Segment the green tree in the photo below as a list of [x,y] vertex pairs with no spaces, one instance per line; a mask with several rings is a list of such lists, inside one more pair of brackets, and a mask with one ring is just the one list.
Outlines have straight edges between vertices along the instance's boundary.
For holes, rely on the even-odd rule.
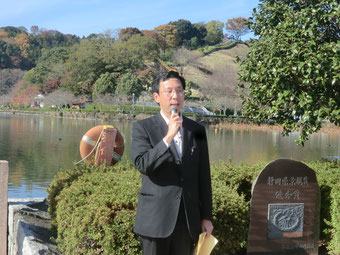
[[[207,34],[207,30],[204,24],[205,23],[200,22],[198,23],[193,24],[193,26],[195,30],[195,35],[192,39],[191,37],[191,41],[195,40],[197,42],[197,46],[201,46],[205,44],[204,39],[205,38]],[[192,44],[193,48],[195,48],[194,45],[193,46]]]
[[19,27],[7,26],[5,27],[1,27],[1,29],[2,29],[8,33],[8,37],[14,37],[18,35],[18,34],[25,33],[27,34],[27,32],[26,28],[22,27]]
[[205,38],[207,34],[207,30],[204,24],[202,23],[198,23],[192,24],[189,20],[180,19],[179,20],[172,22],[168,23],[171,25],[175,25],[177,29],[180,39],[178,45],[182,45],[190,49],[195,49],[199,47],[200,46],[204,45],[204,38]]
[[195,31],[190,21],[182,19],[177,20],[179,21],[170,22],[169,24],[171,25],[175,25],[177,29],[180,38],[179,42],[179,45],[182,45],[191,40],[191,38],[195,36]]
[[42,54],[42,49],[49,49],[55,47],[61,47],[65,46],[69,47],[75,44],[79,44],[80,38],[74,35],[69,34],[65,35],[55,30],[46,30],[40,29],[37,27],[33,29],[33,33],[28,36],[30,46],[27,50],[28,56],[33,66],[37,63],[36,62]]
[[283,126],[283,134],[286,135],[293,131],[301,130],[298,142],[302,146],[310,134],[319,130],[323,121],[328,121],[338,126],[340,125],[340,30],[339,23],[340,9],[338,0],[312,0],[308,1],[296,0],[277,1],[267,0],[262,0],[260,5],[254,11],[249,26],[260,39],[251,41],[248,55],[242,62],[240,75],[241,87],[249,83],[249,97],[244,99],[244,113],[257,121],[272,120]]
[[15,63],[13,61],[14,58],[20,58],[20,51],[19,47],[16,46],[5,42],[5,41],[0,40],[0,68],[3,69],[7,68],[11,68],[15,67]]
[[94,97],[101,94],[105,94],[107,93],[114,94],[116,87],[117,84],[116,83],[117,74],[107,72],[100,75],[100,76],[97,80],[94,85],[93,95]]
[[[49,49],[42,49],[42,55],[37,62],[37,65],[25,74],[24,80],[32,83],[38,85],[40,91],[46,91],[51,92],[51,89],[58,87],[61,81],[64,77],[66,72],[65,69],[65,63],[69,57],[70,51],[70,47],[56,47]],[[52,86],[50,85],[55,84]],[[55,85],[58,84],[58,86]]]
[[67,78],[63,81],[62,86],[71,91],[76,95],[80,95],[83,94],[87,95],[91,95],[93,91],[93,86],[95,82],[100,76],[103,73],[105,73],[105,63],[103,59],[102,52],[103,47],[101,39],[95,39],[89,40],[84,38],[79,45],[76,45],[72,48],[69,59],[65,63],[67,71]]
[[119,80],[116,90],[116,94],[119,95],[125,95],[132,96],[134,93],[136,99],[137,98],[140,96],[143,89],[143,87],[140,79],[135,75],[130,73],[127,73],[123,75],[122,76]]
[[159,47],[156,40],[151,37],[147,36],[137,35],[133,35],[129,40],[111,45],[107,45],[103,46],[101,50],[104,61],[106,65],[106,69],[111,72],[119,73],[134,72],[139,69],[143,69],[146,61],[153,61],[157,55]]
[[223,40],[223,31],[224,23],[219,21],[210,21],[210,22],[206,24],[207,35],[206,35],[204,39],[207,45],[215,45],[222,42]]

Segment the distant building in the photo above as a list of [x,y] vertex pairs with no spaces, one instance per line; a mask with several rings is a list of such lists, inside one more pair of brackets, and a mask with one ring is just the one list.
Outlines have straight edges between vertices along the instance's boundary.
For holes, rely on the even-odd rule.
[[44,105],[44,101],[45,97],[41,94],[38,94],[34,96],[34,101],[31,105],[31,107],[38,107],[42,108]]

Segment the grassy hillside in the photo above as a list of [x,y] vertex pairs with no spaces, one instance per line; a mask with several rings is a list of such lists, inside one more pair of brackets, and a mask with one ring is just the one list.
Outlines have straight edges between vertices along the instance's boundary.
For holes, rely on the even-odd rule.
[[237,56],[242,59],[248,52],[248,45],[241,43],[237,43],[233,48],[215,51],[207,55],[201,57],[197,60],[197,64],[186,66],[184,69],[184,74],[187,79],[197,84],[200,88],[201,93],[197,91],[193,90],[193,96],[200,96],[204,89],[217,79],[225,81],[225,86],[231,88],[235,88],[238,82],[237,79],[237,73],[239,69],[239,64],[236,60]]

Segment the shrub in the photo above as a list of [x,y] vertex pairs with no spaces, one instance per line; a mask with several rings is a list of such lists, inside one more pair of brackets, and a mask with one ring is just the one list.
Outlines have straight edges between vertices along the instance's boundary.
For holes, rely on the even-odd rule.
[[[87,165],[81,165],[72,170],[60,171],[51,183],[48,191],[49,211],[53,219],[52,223],[57,233],[57,240],[60,250],[65,254],[141,254],[141,248],[137,236],[132,232],[140,182],[140,174],[129,162],[111,167]],[[212,253],[216,255],[241,254],[245,253],[249,221],[249,204],[252,184],[266,164],[262,162],[255,164],[234,164],[230,161],[212,165],[211,169],[213,193],[213,223],[215,227],[213,234],[217,237],[219,243]],[[339,163],[327,161],[323,162],[318,161],[306,163],[309,167],[316,171],[322,199],[320,219],[321,223],[320,239],[333,254],[339,254],[340,230],[339,208],[340,200],[340,188]]]
[[[326,246],[328,250],[334,249],[334,238],[340,235],[339,216],[336,216],[336,212],[332,209],[337,202],[336,202],[340,195],[338,187],[340,183],[340,176],[339,172],[340,168],[340,163],[335,161],[329,161],[325,160],[323,161],[319,161],[307,162],[306,164],[316,172],[319,187],[320,187],[321,198],[320,217],[320,239]],[[338,217],[338,222],[335,221],[336,217]],[[339,207],[336,209],[339,210]]]
[[219,173],[218,178],[223,181],[224,181],[226,186],[234,187],[238,194],[244,196],[245,201],[250,201],[251,195],[251,191],[252,185],[259,173],[264,168],[265,164],[264,162],[259,162],[255,164],[246,164],[242,163],[238,164],[233,163],[229,160],[225,162],[220,160],[219,164],[213,164],[212,167],[213,171],[217,171]]
[[82,175],[66,175],[67,184],[73,178],[72,185],[64,185],[64,187],[58,194],[54,201],[57,201],[55,215],[55,220],[57,232],[57,240],[58,246],[63,254],[139,254],[141,250],[139,242],[132,231],[134,220],[140,180],[134,168],[121,165],[113,167],[101,167],[97,168],[92,165],[81,165],[76,172],[82,172]]
[[235,254],[246,246],[249,218],[249,203],[245,201],[243,197],[238,195],[237,191],[234,188],[226,186],[224,182],[215,179],[213,183],[213,220],[214,228],[213,235],[220,241],[212,253],[215,255],[222,255]]
[[90,165],[77,165],[74,169],[66,170],[61,169],[54,178],[51,182],[47,190],[48,198],[48,211],[51,216],[52,220],[52,229],[55,233],[56,232],[56,228],[57,222],[55,221],[56,217],[56,207],[58,202],[59,196],[60,193],[63,189],[68,187],[82,175],[85,173],[90,173],[93,169],[94,168]]
[[[340,176],[339,172],[340,168],[340,163],[335,161],[325,161],[318,161],[306,162],[304,163],[313,169],[316,173],[321,195],[320,228],[320,239],[322,244],[325,245],[328,250],[332,251],[336,250],[338,255],[339,244],[340,232],[339,208],[340,194],[339,190]],[[219,174],[213,178],[215,178],[214,182],[219,181],[224,182],[226,186],[232,187],[240,195],[244,197],[245,201],[249,202],[251,197],[251,191],[252,185],[260,172],[265,167],[266,163],[262,162],[259,162],[255,164],[246,164],[242,163],[238,164],[234,164],[230,160],[226,162],[220,161],[220,163],[212,165],[212,174],[217,171]]]
[[[140,181],[140,175],[131,164],[119,164],[113,167],[96,167],[92,165],[79,165],[73,170],[60,171],[51,183],[48,191],[49,211],[53,219],[53,225],[57,233],[57,242],[60,250],[66,254],[139,254],[141,249],[138,239],[132,231],[134,220]],[[233,187],[228,187],[225,182],[221,180],[221,171],[213,171],[213,215],[215,227],[215,233],[221,244],[215,249],[215,254],[235,254],[236,251],[245,246],[248,221],[248,203],[237,192]]]
[[332,200],[331,207],[331,218],[332,226],[331,239],[328,247],[329,251],[333,254],[340,254],[340,185],[340,181],[337,186],[335,186],[332,190],[331,196]]

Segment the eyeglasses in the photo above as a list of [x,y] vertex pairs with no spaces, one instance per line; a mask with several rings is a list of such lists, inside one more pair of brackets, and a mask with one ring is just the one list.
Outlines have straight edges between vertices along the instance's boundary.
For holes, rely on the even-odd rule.
[[161,92],[162,94],[168,97],[173,97],[175,93],[176,94],[179,96],[183,96],[184,95],[184,91],[182,90],[178,91],[174,90],[173,91],[169,90],[164,90],[166,91]]

